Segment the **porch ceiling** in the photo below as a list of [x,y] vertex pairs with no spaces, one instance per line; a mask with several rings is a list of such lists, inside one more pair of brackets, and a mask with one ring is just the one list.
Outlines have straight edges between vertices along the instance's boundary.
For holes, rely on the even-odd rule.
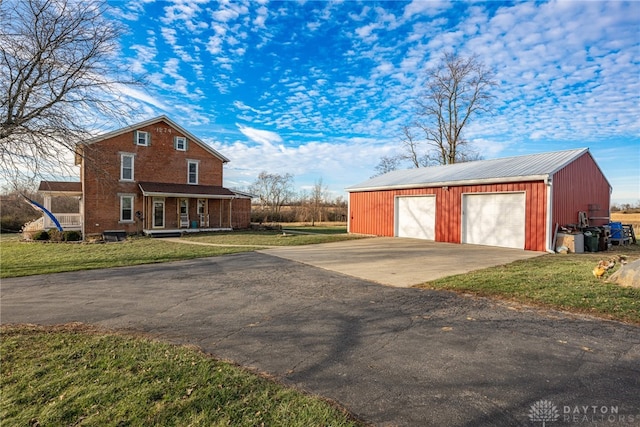
[[197,185],[185,184],[159,183],[147,182],[140,182],[139,186],[144,196],[171,197],[192,197],[218,199],[231,199],[235,197],[235,193],[228,189],[220,186]]

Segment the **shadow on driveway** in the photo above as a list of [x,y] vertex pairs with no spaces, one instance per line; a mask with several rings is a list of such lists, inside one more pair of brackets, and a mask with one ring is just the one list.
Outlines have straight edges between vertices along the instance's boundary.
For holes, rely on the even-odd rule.
[[[2,323],[56,324],[70,322],[90,323],[108,328],[141,332],[176,343],[197,345],[213,356],[268,373],[286,384],[338,401],[354,414],[379,426],[534,426],[528,416],[534,403],[548,399],[560,410],[560,419],[547,425],[575,425],[563,421],[563,406],[616,406],[619,416],[640,418],[640,327],[550,311],[511,307],[487,299],[462,297],[450,292],[381,286],[367,281],[261,253],[244,253],[227,256],[160,264],[7,279],[2,279],[0,315]],[[635,425],[616,421],[605,425]]]

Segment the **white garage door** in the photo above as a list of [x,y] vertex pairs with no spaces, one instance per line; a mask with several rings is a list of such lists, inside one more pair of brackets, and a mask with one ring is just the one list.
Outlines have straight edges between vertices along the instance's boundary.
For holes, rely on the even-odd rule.
[[431,240],[435,240],[435,196],[418,196],[410,197],[396,197],[396,236]]
[[462,243],[466,243],[524,249],[525,241],[525,193],[501,193],[499,194],[469,194],[463,195],[462,229]]

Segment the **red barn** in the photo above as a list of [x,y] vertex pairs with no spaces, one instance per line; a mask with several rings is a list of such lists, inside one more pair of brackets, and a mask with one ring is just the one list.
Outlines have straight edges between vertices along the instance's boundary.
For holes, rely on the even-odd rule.
[[349,193],[349,232],[375,235],[419,238],[441,242],[462,243],[517,248],[536,251],[553,251],[553,235],[557,225],[579,224],[579,212],[584,212],[591,226],[606,225],[609,221],[609,213],[611,186],[587,148],[571,150],[389,172],[346,189]]

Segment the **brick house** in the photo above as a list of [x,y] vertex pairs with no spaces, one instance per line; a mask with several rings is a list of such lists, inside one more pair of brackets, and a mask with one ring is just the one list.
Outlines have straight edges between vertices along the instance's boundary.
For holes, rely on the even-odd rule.
[[[66,229],[81,229],[84,236],[97,235],[110,231],[159,235],[166,233],[237,229],[248,228],[250,224],[251,195],[223,187],[223,167],[229,160],[195,136],[165,116],[161,116],[105,134],[78,144],[75,164],[80,166],[80,182],[62,182],[42,181],[38,190],[45,196],[44,208],[50,209],[52,197],[61,195],[80,197],[80,212],[77,221],[65,214],[54,214]],[[48,217],[44,216],[41,228],[48,229]]]

